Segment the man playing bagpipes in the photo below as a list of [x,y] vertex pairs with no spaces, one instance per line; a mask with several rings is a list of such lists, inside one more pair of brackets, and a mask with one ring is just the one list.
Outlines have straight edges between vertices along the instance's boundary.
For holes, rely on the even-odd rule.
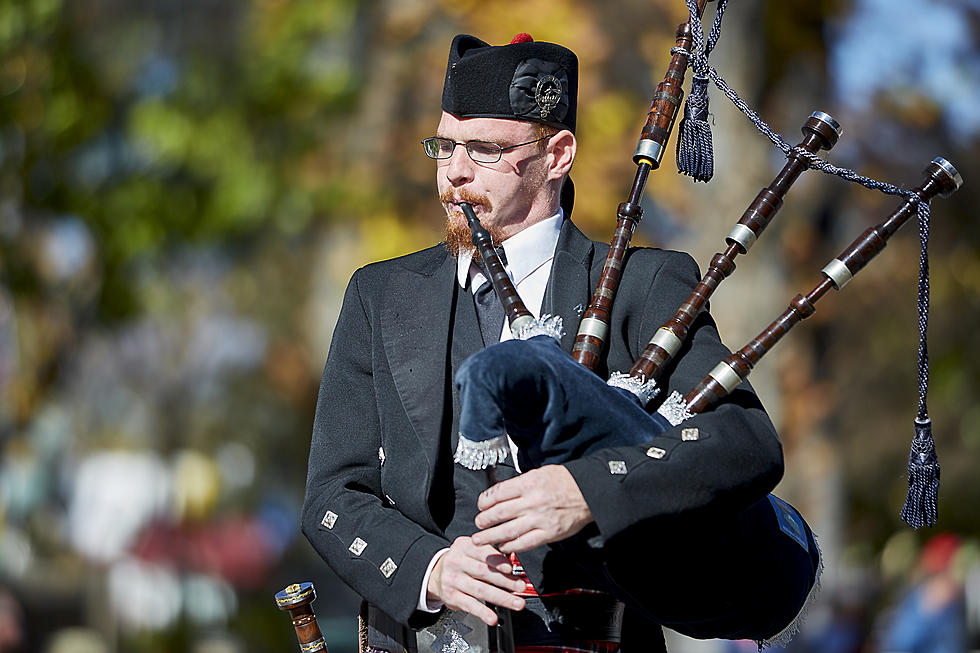
[[[674,426],[664,422],[648,443],[565,452],[564,462],[515,472],[510,459],[496,462],[497,485],[487,490],[487,474],[452,464],[459,443],[460,399],[452,378],[471,355],[510,333],[482,257],[475,255],[461,205],[466,203],[502,250],[508,272],[525,306],[576,326],[599,280],[610,246],[588,240],[570,221],[572,193],[568,174],[576,153],[577,59],[572,51],[522,35],[509,45],[493,46],[461,34],[452,42],[443,93],[442,115],[434,137],[423,140],[424,153],[435,160],[438,192],[448,215],[446,243],[357,270],[350,281],[323,374],[312,441],[303,522],[304,534],[336,573],[368,602],[368,647],[386,651],[506,649],[508,644],[482,634],[468,614],[491,626],[499,621],[493,606],[508,609],[517,651],[662,651],[661,623],[693,635],[768,638],[791,624],[814,582],[819,559],[811,534],[792,507],[765,498],[783,474],[782,454],[776,431],[748,383],[742,383],[713,409]],[[592,376],[604,387],[609,371],[629,369],[657,328],[671,317],[699,281],[697,265],[684,253],[640,248],[624,257],[604,348]],[[664,393],[689,391],[727,354],[708,313],[701,311],[657,383]],[[753,511],[763,510],[791,545],[732,553],[726,533]],[[627,412],[583,410],[594,396],[586,388],[547,407],[590,420],[614,419],[618,428],[652,417],[634,402]],[[779,556],[794,557],[797,573],[751,576],[745,572]],[[576,335],[568,332],[551,348],[566,359]]]

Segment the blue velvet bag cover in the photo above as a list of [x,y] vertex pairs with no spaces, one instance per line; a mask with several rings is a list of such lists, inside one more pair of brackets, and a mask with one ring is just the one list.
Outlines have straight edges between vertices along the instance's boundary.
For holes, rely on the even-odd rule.
[[472,469],[479,469],[507,456],[507,434],[518,448],[518,462],[522,470],[568,461],[588,454],[600,448],[641,444],[670,428],[669,422],[658,414],[651,415],[646,412],[635,395],[625,390],[608,386],[602,379],[570,357],[551,336],[539,335],[526,340],[510,340],[495,344],[472,355],[462,364],[455,377],[461,408],[457,462]]
[[[636,535],[605,544],[606,554],[594,566],[595,552],[580,538],[571,538],[560,545],[582,550],[581,560],[607,582],[611,592],[653,621],[696,638],[754,639],[762,645],[785,644],[796,634],[816,588],[823,563],[812,531],[795,508],[771,494],[738,513],[699,518],[674,528],[639,524]],[[507,340],[481,350],[463,362],[455,377],[461,408],[456,462],[473,470],[494,465],[509,454],[508,435],[516,446],[519,467],[523,471],[572,460],[607,447],[642,445],[673,426],[663,415],[647,412],[636,395],[622,388],[610,386],[563,351],[554,336],[540,335],[523,340]],[[651,577],[637,570],[636,559],[666,559],[673,561]]]

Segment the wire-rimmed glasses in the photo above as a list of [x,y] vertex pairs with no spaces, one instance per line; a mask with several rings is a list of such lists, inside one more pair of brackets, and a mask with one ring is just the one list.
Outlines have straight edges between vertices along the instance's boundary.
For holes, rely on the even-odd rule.
[[431,159],[442,160],[451,158],[457,146],[463,145],[468,155],[475,163],[496,163],[501,159],[503,152],[550,138],[554,134],[549,134],[534,140],[508,146],[502,146],[494,142],[474,140],[465,142],[458,142],[448,138],[438,137],[429,137],[421,141],[424,153]]

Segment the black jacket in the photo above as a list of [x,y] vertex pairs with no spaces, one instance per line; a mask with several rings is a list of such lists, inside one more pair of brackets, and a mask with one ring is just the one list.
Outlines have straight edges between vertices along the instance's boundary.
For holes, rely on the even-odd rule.
[[[451,414],[448,344],[456,261],[441,245],[356,270],[348,286],[322,378],[314,427],[302,521],[304,534],[332,569],[360,595],[401,623],[417,628],[432,624],[436,616],[416,610],[422,578],[434,553],[450,544],[442,533],[452,516],[453,504],[450,440]],[[698,427],[702,435],[696,442],[682,441],[677,427],[650,442],[668,452],[658,460],[644,454],[648,446],[611,449],[567,464],[595,516],[599,542],[611,540],[636,524],[662,518],[675,524],[677,516],[744,507],[768,493],[782,475],[782,450],[772,424],[746,382],[714,411],[685,421],[684,428]],[[628,369],[658,328],[670,318],[699,280],[697,266],[687,254],[639,247],[629,254],[613,311],[604,373]],[[543,312],[561,315],[567,331],[562,346],[570,352],[580,317],[601,272],[609,245],[592,242],[566,219],[559,239]],[[662,391],[653,406],[674,389],[687,393],[729,352],[721,343],[711,318],[705,312],[696,322],[686,343],[661,380]],[[610,474],[609,459],[627,462],[627,474]]]

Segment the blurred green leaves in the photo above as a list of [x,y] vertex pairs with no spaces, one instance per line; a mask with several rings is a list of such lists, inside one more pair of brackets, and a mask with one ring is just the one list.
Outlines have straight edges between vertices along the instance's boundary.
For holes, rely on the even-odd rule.
[[[259,238],[268,233],[296,234],[313,222],[332,219],[331,205],[346,206],[345,191],[320,170],[326,158],[317,155],[330,147],[330,117],[350,112],[357,89],[356,61],[357,3],[349,0],[192,5],[173,10],[147,3],[108,2],[88,7],[63,6],[55,0],[31,0],[0,5],[0,90],[5,100],[0,108],[0,174],[19,197],[9,197],[25,210],[78,214],[94,232],[107,278],[102,294],[131,292],[126,270],[136,259],[163,254],[184,241],[200,243]],[[132,304],[123,297],[102,297],[100,304],[107,319],[118,308]]]

